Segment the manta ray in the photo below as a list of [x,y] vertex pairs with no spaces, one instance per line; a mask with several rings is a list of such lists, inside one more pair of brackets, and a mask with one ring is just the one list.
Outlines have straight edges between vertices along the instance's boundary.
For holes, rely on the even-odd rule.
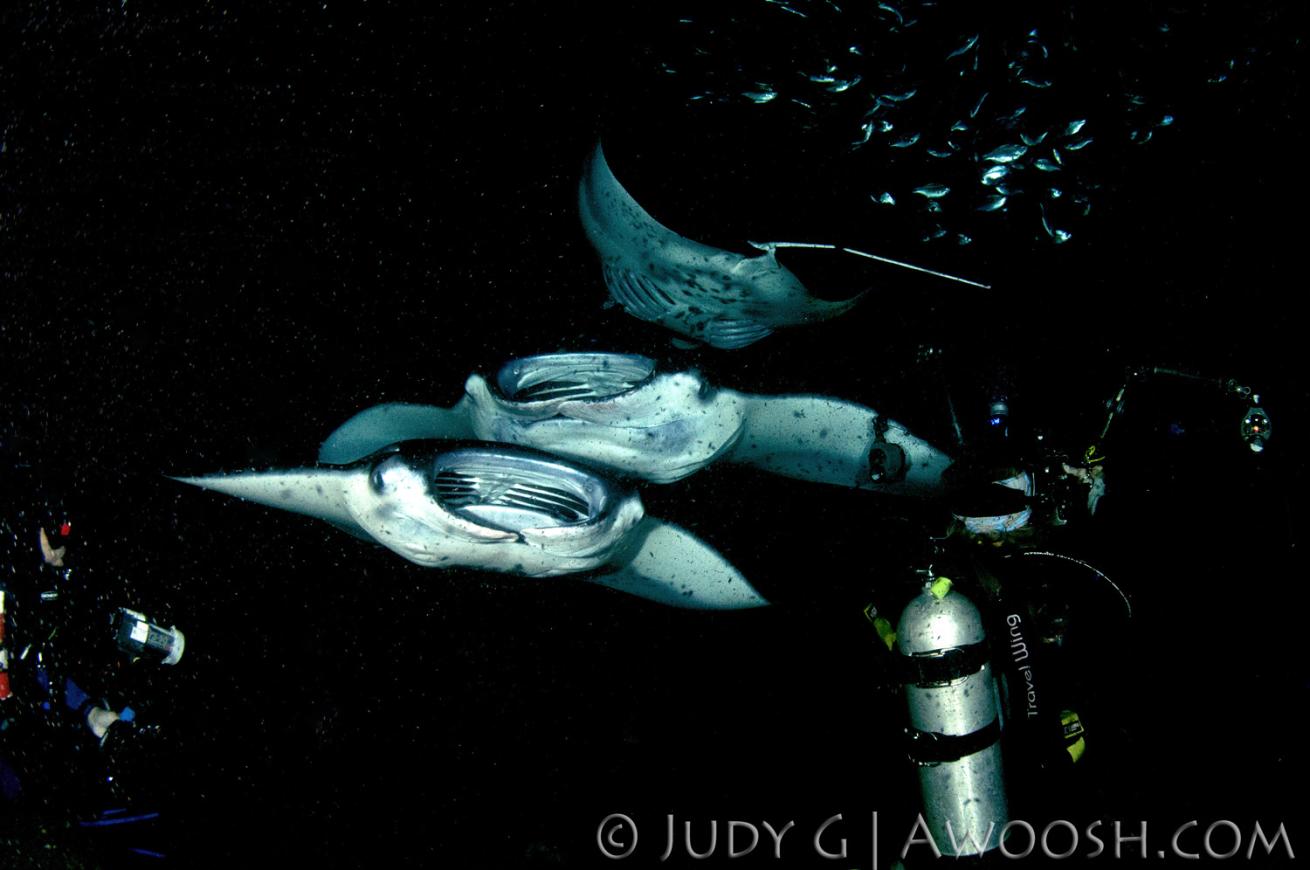
[[389,402],[362,410],[335,430],[322,444],[318,461],[328,465],[351,464],[395,442],[423,439],[474,439],[536,448],[629,478],[665,484],[681,480],[718,461],[746,464],[795,479],[907,496],[932,497],[942,493],[942,475],[953,459],[893,420],[866,406],[821,395],[753,395],[714,385],[695,371],[660,372],[653,359],[635,354],[595,352],[541,354],[508,361],[491,380],[475,372],[466,379],[464,396],[452,407]]
[[713,610],[753,608],[769,604],[725,557],[686,530],[648,516],[635,489],[584,466],[535,450],[511,445],[429,440],[394,444],[348,465],[233,472],[173,479],[259,504],[321,519],[361,539],[378,543],[417,565],[433,568],[469,568],[532,578],[551,578],[572,575],[668,606]]
[[747,242],[760,253],[748,256],[699,243],[675,233],[648,214],[617,180],[599,143],[587,163],[579,188],[580,216],[586,235],[600,256],[604,279],[613,301],[637,318],[663,326],[681,335],[674,344],[690,346],[685,339],[723,349],[743,348],[767,336],[778,328],[825,321],[851,309],[865,294],[841,301],[828,301],[812,296],[796,275],[777,261],[777,250],[787,248],[814,249],[852,255],[982,289],[991,289],[985,284],[864,251],[832,244],[801,242]]
[[778,328],[827,320],[849,310],[859,298],[830,302],[812,296],[795,274],[777,261],[775,244],[754,244],[762,253],[746,256],[693,241],[668,229],[646,212],[616,179],[599,144],[589,160],[580,185],[579,199],[582,224],[589,240],[601,257],[604,279],[614,301],[634,317],[664,326],[686,338],[723,349],[742,348],[765,337]]

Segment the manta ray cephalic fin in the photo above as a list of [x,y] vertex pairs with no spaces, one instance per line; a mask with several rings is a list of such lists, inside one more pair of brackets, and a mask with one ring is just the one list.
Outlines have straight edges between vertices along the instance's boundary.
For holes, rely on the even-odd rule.
[[467,440],[475,438],[469,419],[467,396],[450,409],[432,405],[389,403],[374,406],[357,413],[329,435],[320,448],[318,458],[321,463],[332,465],[346,465],[371,455],[381,449],[397,442],[426,439]]

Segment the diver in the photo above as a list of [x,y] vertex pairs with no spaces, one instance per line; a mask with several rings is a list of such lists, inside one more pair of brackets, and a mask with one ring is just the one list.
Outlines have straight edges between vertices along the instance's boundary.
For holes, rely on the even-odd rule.
[[[5,598],[6,697],[3,703],[5,754],[19,787],[14,794],[43,790],[37,800],[48,800],[69,785],[69,773],[77,764],[76,740],[83,734],[98,741],[104,739],[116,715],[94,702],[82,686],[95,684],[87,666],[84,642],[90,633],[83,628],[80,610],[85,605],[77,589],[80,579],[73,548],[75,525],[71,517],[59,510],[48,510],[37,516],[25,514],[6,533],[13,552],[3,590]],[[80,723],[74,727],[69,724],[80,716]]]
[[[926,537],[919,560],[906,575],[906,589],[884,589],[865,612],[892,656],[885,671],[900,685],[910,707],[910,737],[925,737],[924,725],[948,709],[943,731],[928,726],[930,740],[911,741],[907,751],[919,770],[925,809],[929,814],[980,800],[1004,816],[1006,800],[1019,818],[1091,798],[1093,775],[1084,773],[1089,731],[1110,730],[1101,719],[1097,663],[1131,618],[1131,600],[1109,576],[1079,556],[1078,536],[1091,524],[1104,489],[1104,470],[1081,453],[1050,447],[1044,437],[1030,436],[1012,418],[1013,387],[1003,382],[993,387],[966,418],[970,438],[961,458],[946,471],[936,533]],[[973,702],[950,698],[954,686],[968,688],[980,679]],[[943,793],[967,779],[983,791],[964,796]],[[953,765],[973,766],[968,777],[929,774]],[[980,694],[990,697],[989,674],[994,675],[998,705],[978,707]],[[909,598],[898,622],[891,607]],[[987,755],[1000,747],[1004,765]],[[989,776],[995,781],[990,789],[980,785]]]
[[0,778],[7,800],[29,799],[39,805],[63,805],[103,799],[104,769],[121,745],[136,742],[155,727],[139,728],[134,708],[122,702],[124,685],[131,683],[133,674],[123,672],[123,652],[133,659],[176,663],[185,647],[182,633],[150,624],[142,614],[121,607],[106,615],[103,601],[83,584],[80,556],[75,547],[79,523],[59,506],[37,514],[21,513],[14,522],[4,521],[5,541],[11,551],[6,574],[0,577],[0,696]]

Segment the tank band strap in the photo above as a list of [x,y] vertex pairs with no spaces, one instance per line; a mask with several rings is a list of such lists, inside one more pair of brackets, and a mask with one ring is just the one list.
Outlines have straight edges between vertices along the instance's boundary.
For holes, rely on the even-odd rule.
[[947,735],[939,733],[907,729],[909,755],[916,764],[925,765],[952,762],[984,750],[998,741],[1001,736],[1000,718],[994,718],[988,725],[967,735]]
[[990,657],[988,646],[985,641],[973,644],[941,650],[932,654],[898,655],[901,682],[922,687],[930,687],[945,684],[977,672],[986,664]]

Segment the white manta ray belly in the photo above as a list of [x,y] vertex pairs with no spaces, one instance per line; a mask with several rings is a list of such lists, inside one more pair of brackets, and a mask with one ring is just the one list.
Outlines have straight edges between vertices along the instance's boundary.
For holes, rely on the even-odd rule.
[[734,446],[745,424],[746,405],[737,392],[711,389],[697,373],[652,375],[615,395],[592,398],[563,397],[536,401],[516,402],[517,390],[502,377],[496,391],[480,375],[472,375],[466,383],[472,428],[479,439],[523,445],[598,465],[660,484],[679,480],[705,467]]
[[535,577],[553,576],[597,569],[608,562],[626,534],[645,514],[638,496],[630,491],[617,491],[588,474],[546,459],[517,456],[506,462],[506,456],[474,447],[440,453],[427,462],[417,463],[399,455],[386,458],[375,465],[365,480],[353,479],[352,513],[361,527],[379,542],[415,563],[432,567],[465,566]]

